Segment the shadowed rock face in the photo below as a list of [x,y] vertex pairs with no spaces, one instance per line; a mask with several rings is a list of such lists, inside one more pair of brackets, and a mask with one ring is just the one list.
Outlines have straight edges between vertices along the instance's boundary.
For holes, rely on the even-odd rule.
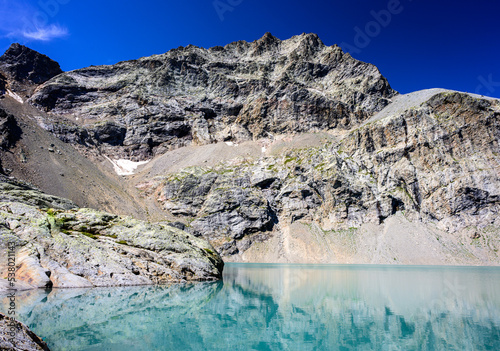
[[[150,223],[88,209],[79,209],[68,200],[44,194],[28,185],[2,177],[0,181],[1,194],[0,201],[0,249],[6,258],[9,245],[15,244],[16,266],[16,279],[21,282],[20,289],[39,287],[79,287],[158,284],[176,281],[197,280],[213,280],[222,278],[223,261],[207,241],[193,236],[179,229],[163,224]],[[2,260],[0,267],[1,277],[7,277],[7,260]],[[0,289],[4,288],[7,281],[3,281]]]
[[0,99],[5,92],[6,86],[6,78],[0,72]]
[[395,93],[375,66],[355,60],[336,46],[326,47],[315,34],[305,34],[282,41],[268,34],[253,43],[241,41],[209,49],[192,46],[178,48],[163,54],[120,63],[112,66],[90,67],[62,74],[39,87],[31,99],[33,104],[55,115],[78,117],[78,123],[55,121],[47,123],[47,128],[64,140],[89,146],[98,145],[108,154],[140,160],[176,147],[192,144],[204,144],[220,141],[243,141],[279,133],[313,131],[337,128],[347,129],[358,124],[387,105]]
[[48,80],[61,73],[62,71],[58,63],[48,57],[33,50],[17,43],[13,43],[10,47],[0,58],[0,71],[3,71],[9,78],[20,82],[27,81],[36,84],[40,84]]
[[[24,324],[10,318],[4,314],[0,312],[0,349],[8,351],[49,351],[47,344],[27,327]],[[12,338],[10,335],[12,328],[15,328]]]

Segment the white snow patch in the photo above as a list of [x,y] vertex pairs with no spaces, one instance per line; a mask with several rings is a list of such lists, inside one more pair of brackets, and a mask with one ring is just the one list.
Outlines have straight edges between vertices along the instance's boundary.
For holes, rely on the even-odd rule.
[[137,167],[144,164],[148,163],[150,161],[142,161],[136,162],[124,159],[113,160],[106,156],[104,157],[109,160],[113,165],[115,172],[119,175],[133,175]]
[[16,93],[9,90],[7,90],[7,95],[13,98],[17,101],[22,104],[24,103],[23,99],[17,94]]
[[224,142],[229,146],[236,146],[236,147],[239,145],[232,142]]
[[262,153],[265,153],[266,152],[266,148],[264,145],[261,149]]

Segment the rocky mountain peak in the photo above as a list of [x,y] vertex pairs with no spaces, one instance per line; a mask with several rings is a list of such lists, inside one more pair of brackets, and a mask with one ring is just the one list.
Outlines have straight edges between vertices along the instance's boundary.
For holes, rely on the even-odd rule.
[[326,45],[321,41],[317,34],[311,33],[304,33],[283,41],[272,35],[270,32],[266,32],[263,37],[251,43],[252,45],[251,57],[260,56],[267,56],[265,54],[288,55],[297,60],[298,59],[314,60],[317,53],[325,49]]
[[28,81],[36,84],[40,84],[45,82],[51,78],[63,72],[58,63],[54,61],[45,55],[41,54],[36,51],[17,43],[13,43],[0,58],[0,70],[12,79],[18,81]]
[[252,43],[252,56],[255,56],[260,55],[264,52],[269,51],[274,51],[278,50],[281,43],[281,40],[273,36],[270,32],[266,32],[263,37],[257,40]]
[[100,150],[113,156],[143,160],[168,150],[191,144],[200,145],[223,141],[238,142],[266,137],[270,134],[295,133],[350,128],[362,122],[388,104],[396,93],[374,65],[358,61],[347,55],[337,46],[326,46],[316,34],[301,34],[286,40],[281,40],[266,32],[262,38],[252,42],[240,41],[209,49],[190,46],[174,49],[164,54],[106,66],[90,67],[61,74],[40,86],[29,102],[55,116],[74,116],[79,122],[73,126],[72,119],[61,122],[46,123],[47,127],[63,140],[83,145],[101,145]]

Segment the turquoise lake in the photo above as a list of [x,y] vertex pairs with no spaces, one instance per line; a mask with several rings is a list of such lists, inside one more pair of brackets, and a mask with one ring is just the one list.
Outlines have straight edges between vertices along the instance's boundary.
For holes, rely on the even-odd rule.
[[[336,265],[226,264],[223,282],[180,284],[156,287],[98,288],[90,289],[55,289],[50,292],[40,291],[17,292],[18,318],[44,339],[52,350],[346,350],[500,350],[500,268],[472,267],[448,267]],[[7,301],[3,298],[3,311]]]

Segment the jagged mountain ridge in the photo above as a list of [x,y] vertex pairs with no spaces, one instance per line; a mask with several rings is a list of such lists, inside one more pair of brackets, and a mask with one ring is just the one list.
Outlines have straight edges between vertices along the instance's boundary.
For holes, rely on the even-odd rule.
[[[38,86],[25,105],[33,109],[24,113],[49,133],[74,146],[111,178],[111,164],[103,156],[136,160],[153,159],[135,174],[117,181],[141,205],[148,216],[154,212],[180,228],[208,239],[226,260],[282,262],[445,264],[498,264],[500,187],[499,157],[500,125],[500,105],[498,100],[445,90],[428,90],[400,96],[394,91],[374,66],[355,60],[335,46],[327,47],[314,34],[303,35],[281,41],[268,34],[253,43],[238,42],[206,50],[192,46],[172,50],[165,54],[106,66],[92,67],[60,74]],[[12,106],[21,102],[11,96],[5,99]],[[99,207],[119,202],[106,198],[109,204],[97,202]],[[79,177],[78,184],[86,187],[85,179]]]
[[260,39],[251,43],[240,41],[225,46],[206,49],[191,46],[174,49],[164,54],[119,63],[112,66],[89,67],[61,74],[40,86],[30,100],[32,104],[49,112],[55,119],[45,122],[45,128],[66,141],[99,148],[104,153],[138,160],[142,160],[175,148],[193,143],[198,145],[222,141],[240,142],[276,134],[305,132],[341,128],[347,129],[362,122],[386,106],[396,93],[375,66],[355,60],[336,46],[325,46],[315,34],[305,34],[282,41],[267,33]]

